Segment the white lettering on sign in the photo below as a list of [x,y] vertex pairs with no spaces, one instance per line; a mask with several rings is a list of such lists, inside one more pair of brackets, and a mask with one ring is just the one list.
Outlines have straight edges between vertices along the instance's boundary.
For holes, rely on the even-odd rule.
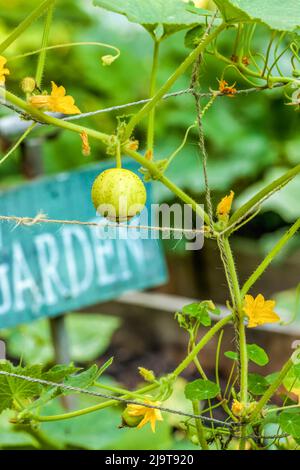
[[114,254],[114,249],[112,240],[103,240],[99,238],[99,234],[96,234],[96,231],[91,231],[93,243],[94,251],[94,256],[96,265],[97,273],[97,282],[99,286],[108,285],[116,281],[117,279],[116,271],[114,269],[115,265]]
[[0,289],[2,301],[0,305],[0,315],[6,314],[11,308],[11,294],[8,277],[9,268],[7,264],[4,264],[0,266]]
[[42,285],[45,296],[44,302],[48,305],[53,305],[58,301],[57,293],[64,297],[68,295],[68,291],[62,283],[58,274],[59,266],[59,253],[55,237],[51,233],[46,233],[36,237],[35,240],[38,256],[38,260],[42,279]]
[[[52,306],[68,298],[74,298],[86,292],[95,284],[100,287],[129,280],[135,276],[130,266],[142,273],[145,271],[145,262],[151,262],[144,246],[142,240],[113,240],[99,237],[99,232],[91,228],[87,230],[81,227],[70,226],[62,228],[57,234],[49,233],[36,234],[33,238],[29,254],[19,241],[13,241],[10,263],[0,264],[0,315],[4,315],[12,311],[21,312],[30,307],[37,315],[43,306]],[[38,258],[33,268],[29,261],[33,254]]]
[[[71,296],[75,297],[84,292],[89,288],[92,283],[94,271],[94,259],[91,247],[86,233],[81,227],[67,227],[62,230],[62,235],[64,243],[66,260],[70,282],[71,292]],[[80,270],[78,264],[78,254],[81,249],[82,255],[81,260],[84,264],[80,264]],[[75,244],[79,245],[76,251]],[[79,271],[82,276],[80,280],[79,276]]]
[[15,305],[14,307],[16,311],[21,311],[25,309],[26,303],[24,297],[25,292],[27,291],[31,294],[33,302],[32,306],[34,311],[38,310],[40,305],[42,304],[42,297],[38,287],[35,281],[27,263],[21,244],[19,242],[15,242],[12,248],[13,252],[12,256],[13,276],[13,281],[15,297]]

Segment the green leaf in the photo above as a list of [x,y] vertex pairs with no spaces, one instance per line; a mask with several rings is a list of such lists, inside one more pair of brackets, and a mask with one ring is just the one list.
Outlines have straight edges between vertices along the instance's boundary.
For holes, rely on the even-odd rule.
[[191,29],[186,33],[184,41],[186,47],[190,49],[194,49],[200,42],[205,30],[204,26],[202,25],[197,25],[197,26]]
[[284,379],[283,384],[287,390],[287,391],[291,391],[293,389],[299,389],[300,387],[300,364],[296,365],[293,365]]
[[[42,389],[41,385],[17,378],[0,375],[0,413],[6,409],[13,407],[14,400],[19,401],[26,399],[31,399],[39,395]],[[17,374],[35,378],[41,378],[41,366],[39,365],[23,368],[20,366],[15,367],[7,361],[0,364],[0,371],[2,371]]]
[[185,395],[187,399],[192,400],[203,400],[215,398],[219,394],[220,390],[217,384],[209,380],[198,379],[194,381],[187,384],[185,388]]
[[230,351],[228,351],[224,353],[225,356],[230,359],[236,361],[238,360],[238,354],[236,352]]
[[204,302],[196,303],[192,303],[187,305],[182,308],[182,312],[183,314],[196,319],[204,326],[210,326],[211,324],[211,319],[209,313],[219,314],[219,311],[214,305],[211,301],[202,301]]
[[283,31],[293,31],[300,26],[300,9],[299,0],[245,0],[215,0],[215,2],[222,14],[225,20],[230,23],[244,22],[245,21],[261,22],[273,29]]
[[102,375],[106,370],[107,369],[110,367],[113,362],[114,358],[112,357],[106,361],[99,369],[99,373],[98,377]]
[[203,16],[193,14],[187,10],[187,5],[181,0],[94,0],[94,5],[101,7],[107,10],[121,14],[127,17],[129,21],[143,25],[149,31],[153,32],[158,25],[163,25],[165,32],[169,34],[189,27],[198,23],[205,22],[206,16],[212,14],[206,10],[199,9],[199,15],[202,11]]
[[[98,368],[97,365],[92,365],[90,368],[76,375],[68,377],[64,382],[65,385],[81,388],[87,388],[92,385],[96,382],[101,373],[101,369]],[[67,390],[66,393],[70,393]]]
[[248,388],[251,393],[255,395],[263,395],[269,385],[268,380],[264,377],[258,374],[252,373],[251,372],[248,376]]
[[295,412],[285,412],[285,411],[279,414],[279,423],[283,431],[287,433],[296,438],[300,438],[300,416],[299,411]]
[[56,365],[50,369],[46,372],[43,373],[42,378],[44,380],[50,381],[53,382],[58,383],[62,381],[67,377],[79,371],[81,369],[76,367],[71,363],[70,365]]
[[248,344],[247,347],[248,357],[251,361],[260,366],[264,366],[269,363],[269,358],[267,354],[262,348],[255,344]]
[[269,374],[265,377],[269,385],[271,385],[276,379],[277,381],[278,375],[279,377],[279,372],[276,372]]

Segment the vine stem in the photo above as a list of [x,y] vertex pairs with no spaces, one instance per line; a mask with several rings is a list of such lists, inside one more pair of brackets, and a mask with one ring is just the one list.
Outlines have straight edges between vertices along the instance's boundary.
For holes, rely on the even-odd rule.
[[[240,393],[240,399],[244,406],[246,405],[248,400],[248,359],[244,318],[242,306],[242,299],[234,259],[228,238],[227,237],[222,240],[222,245],[225,257],[224,263],[225,271],[228,270],[227,280],[229,278],[229,287],[233,296],[232,300],[235,311],[235,315],[238,322],[236,334],[238,342],[239,351]],[[242,426],[241,430],[240,451],[245,449],[246,442],[244,438],[247,431],[246,426]]]
[[[44,113],[33,107],[9,91],[4,90],[3,93],[4,97],[11,103],[27,113],[31,117],[38,122],[39,122],[65,129],[80,134],[85,131],[88,136],[101,142],[102,144],[109,145],[115,136],[107,134],[63,120],[54,117]],[[192,207],[192,208],[206,223],[210,223],[208,216],[201,206],[171,181],[161,173],[155,164],[144,157],[137,152],[130,149],[130,143],[122,146],[122,149],[126,155],[130,156],[138,162],[145,168],[149,170],[153,176],[154,176],[184,202]]]
[[262,77],[261,73],[255,71],[246,66],[241,63],[237,63],[226,57],[216,50],[214,50],[214,56],[225,63],[233,66],[244,75],[245,75],[262,80],[266,81],[270,84],[274,85],[277,83],[284,83],[286,84],[294,81],[294,77],[282,76],[276,76],[270,77],[263,75]]
[[257,268],[245,283],[242,288],[241,292],[243,297],[245,296],[252,286],[264,272],[276,256],[300,228],[300,217],[288,230],[268,254]]
[[17,26],[14,30],[0,45],[0,54],[2,54],[20,35],[35,21],[53,4],[54,4],[55,0],[46,0],[41,4]]
[[280,189],[284,186],[291,180],[300,173],[300,163],[293,168],[285,173],[280,177],[275,180],[266,186],[260,191],[256,194],[243,205],[238,209],[234,212],[229,221],[228,227],[232,226],[237,222],[243,219],[252,209],[258,205],[267,197],[271,194]]
[[[199,445],[201,446],[202,450],[209,450],[209,447],[205,438],[205,433],[203,425],[201,419],[197,418],[196,420],[195,418],[195,423]],[[198,416],[202,413],[201,412],[198,400],[194,400],[192,401],[193,413]]]
[[154,178],[162,183],[176,195],[180,199],[187,204],[191,206],[195,213],[199,215],[208,225],[209,219],[208,215],[205,211],[200,204],[199,204],[182,190],[172,182],[165,176],[164,176],[158,168],[155,163],[150,161],[137,152],[130,149],[128,145],[124,145],[124,153],[131,157],[138,162],[144,167],[148,169]]
[[[151,74],[150,83],[150,92],[149,97],[151,98],[155,95],[157,78],[159,59],[159,55],[160,41],[155,38],[154,43],[153,58]],[[154,143],[155,123],[155,116],[156,112],[155,107],[149,113],[148,127],[147,136],[147,158],[152,161],[153,158]]]
[[[81,416],[113,406],[119,404],[119,402],[115,400],[111,399],[99,404],[79,410],[72,411],[67,413],[57,415],[45,416],[34,416],[34,419],[40,422],[46,422],[59,421],[67,419],[70,419]],[[153,390],[159,386],[155,383],[147,386],[139,390],[139,393],[142,394],[148,393],[148,392]],[[121,397],[128,400],[132,396],[131,391]]]
[[44,71],[46,58],[46,46],[47,48],[50,33],[53,16],[54,9],[55,5],[55,0],[54,0],[52,4],[49,6],[46,18],[43,35],[42,39],[41,50],[39,55],[36,73],[35,79],[37,87],[40,88],[41,86]]
[[66,121],[56,118],[48,114],[43,113],[12,93],[6,90],[3,90],[3,94],[4,98],[25,112],[31,118],[37,122],[55,126],[67,130],[80,134],[85,131],[90,137],[94,138],[107,145],[111,142],[112,136],[107,134]]
[[222,319],[217,322],[203,337],[199,342],[192,350],[188,355],[177,367],[174,371],[172,375],[178,376],[192,363],[199,353],[204,347],[212,338],[216,333],[232,320],[233,315],[228,315]]
[[177,80],[180,76],[184,74],[187,69],[191,66],[200,54],[205,50],[206,46],[212,42],[219,34],[223,30],[226,28],[226,24],[222,23],[213,31],[204,38],[200,43],[188,56],[181,64],[165,83],[157,92],[154,96],[152,100],[148,103],[137,113],[132,117],[127,126],[125,135],[127,139],[130,137],[134,129],[139,122],[160,102],[163,97]]
[[26,138],[29,135],[36,125],[36,123],[33,123],[20,137],[17,141],[9,150],[1,159],[0,161],[0,165],[4,163],[7,160]]
[[[229,315],[221,320],[212,327],[189,354],[169,376],[173,378],[178,376],[192,363],[200,351],[222,327],[231,321],[233,315]],[[34,419],[40,422],[46,422],[59,421],[73,418],[97,411],[119,404],[118,401],[111,399],[103,403],[97,404],[93,406],[63,414],[51,416],[34,416]],[[136,391],[140,394],[145,394],[159,387],[159,383],[154,383]],[[127,392],[121,397],[125,399],[130,398],[132,392]]]
[[234,296],[234,306],[236,310],[238,317],[239,324],[240,358],[240,379],[241,397],[241,401],[245,404],[247,404],[248,396],[248,362],[246,342],[246,338],[244,320],[244,316],[242,306],[242,299],[240,290],[239,283],[234,260],[230,245],[228,238],[225,238],[223,242],[224,249],[227,260],[227,264],[230,277],[232,284],[232,288]]

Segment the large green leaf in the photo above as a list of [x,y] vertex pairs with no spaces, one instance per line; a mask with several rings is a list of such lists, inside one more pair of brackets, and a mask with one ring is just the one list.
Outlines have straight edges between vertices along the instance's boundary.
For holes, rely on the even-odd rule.
[[293,412],[289,411],[290,412],[282,412],[279,417],[279,423],[283,431],[291,435],[296,438],[300,438],[300,415],[298,411]]
[[192,400],[202,400],[211,399],[216,397],[220,391],[219,386],[215,383],[209,380],[198,379],[194,381],[187,384],[185,388],[185,395],[187,399]]
[[292,31],[300,26],[300,0],[234,0],[215,0],[216,5],[218,6],[225,20],[229,22],[252,21],[258,21],[263,23],[276,30],[285,31]]
[[[247,347],[247,351],[249,360],[260,366],[265,366],[269,361],[268,355],[267,354],[262,348],[255,344],[248,344]],[[228,358],[237,361],[238,359],[238,354],[232,351],[228,351],[223,354]]]
[[[38,384],[23,380],[18,378],[0,375],[0,413],[6,409],[11,408],[15,401],[21,401],[25,399],[33,398],[39,394],[41,390],[41,386]],[[20,366],[15,367],[7,361],[0,364],[0,371],[22,375],[34,378],[41,378],[41,371],[42,367],[38,365],[24,368]]]
[[248,344],[247,347],[248,356],[251,361],[260,366],[264,366],[269,363],[269,359],[267,353],[262,348],[255,344]]
[[109,11],[112,11],[126,16],[129,21],[143,25],[146,29],[153,31],[159,24],[164,26],[165,31],[172,32],[187,28],[200,22],[205,21],[205,17],[212,13],[198,8],[200,14],[202,10],[204,16],[196,15],[188,11],[186,3],[181,0],[94,0],[94,5],[99,6]]
[[263,395],[267,388],[268,388],[269,384],[266,378],[258,374],[252,373],[251,372],[248,376],[248,384],[249,390],[252,394],[257,395]]

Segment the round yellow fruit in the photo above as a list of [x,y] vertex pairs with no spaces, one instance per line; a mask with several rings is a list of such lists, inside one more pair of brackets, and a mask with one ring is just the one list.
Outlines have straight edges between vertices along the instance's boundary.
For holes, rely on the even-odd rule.
[[91,193],[94,206],[99,214],[111,220],[118,221],[125,221],[130,219],[141,212],[145,205],[147,196],[145,187],[141,179],[134,173],[126,169],[113,168],[106,170],[98,175],[93,184]]

